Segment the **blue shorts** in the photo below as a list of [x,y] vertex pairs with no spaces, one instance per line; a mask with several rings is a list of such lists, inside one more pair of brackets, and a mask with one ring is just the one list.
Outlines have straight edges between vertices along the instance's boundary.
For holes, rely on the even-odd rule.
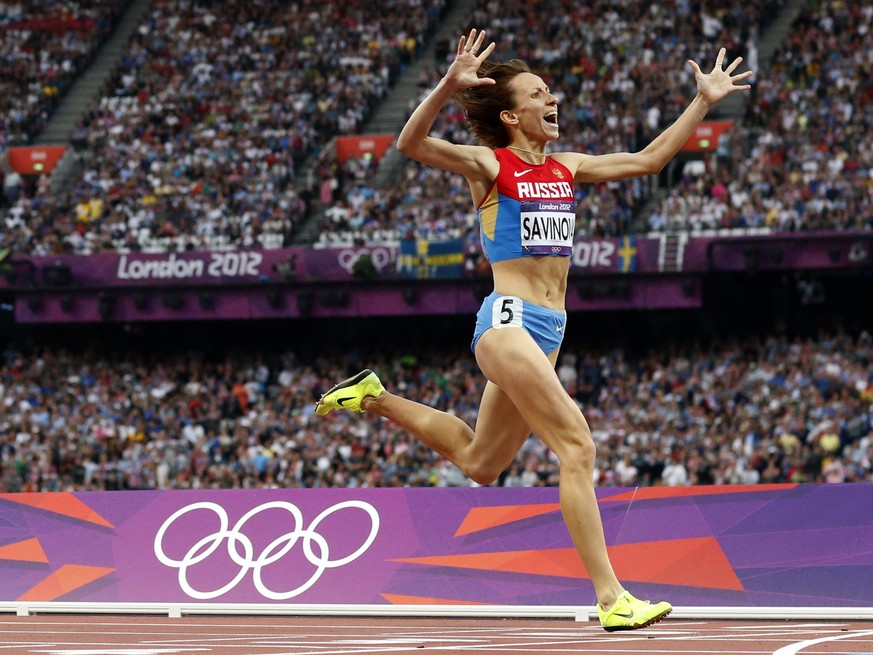
[[493,292],[485,298],[477,315],[476,325],[471,347],[474,353],[477,342],[484,332],[491,328],[500,329],[512,326],[524,328],[543,351],[547,355],[559,348],[563,340],[566,323],[566,313],[548,309],[513,296],[503,296]]

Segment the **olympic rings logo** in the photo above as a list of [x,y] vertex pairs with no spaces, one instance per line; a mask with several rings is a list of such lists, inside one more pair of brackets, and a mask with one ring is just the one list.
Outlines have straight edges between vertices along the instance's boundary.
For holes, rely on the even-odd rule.
[[[192,598],[203,600],[216,598],[235,588],[249,571],[253,571],[254,584],[260,595],[272,600],[285,600],[296,597],[312,587],[326,570],[341,567],[360,557],[373,543],[380,527],[380,516],[373,506],[363,501],[351,500],[336,504],[323,511],[305,528],[300,508],[289,502],[275,501],[262,504],[247,512],[229,530],[229,517],[223,507],[213,502],[198,502],[179,509],[167,518],[155,536],[154,551],[158,560],[167,567],[179,569],[178,578],[181,589]],[[329,545],[323,536],[317,532],[318,525],[331,514],[350,509],[363,510],[370,518],[370,531],[359,548],[343,558],[331,560]],[[220,526],[217,531],[200,539],[179,559],[172,558],[164,552],[163,541],[167,530],[184,515],[199,510],[211,511],[219,518]],[[276,591],[268,588],[263,578],[262,569],[282,559],[301,540],[302,550],[309,563],[316,569],[307,581],[295,588],[287,591]],[[204,561],[216,552],[226,539],[228,556],[240,569],[233,579],[220,588],[206,591],[195,589],[188,581],[188,569]],[[243,532],[244,525],[256,515],[271,509],[284,510],[293,518],[293,529],[275,539],[255,557],[253,542]]]
[[369,254],[376,268],[380,270],[391,263],[395,258],[392,250],[387,247],[377,246],[370,248],[361,248],[356,250],[347,248],[340,251],[337,256],[337,263],[348,272],[352,273],[354,265],[361,255]]

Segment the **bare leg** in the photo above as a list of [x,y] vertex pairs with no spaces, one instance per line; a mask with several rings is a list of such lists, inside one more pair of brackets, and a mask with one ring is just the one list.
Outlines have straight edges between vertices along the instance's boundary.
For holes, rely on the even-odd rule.
[[493,383],[487,382],[480,405],[478,422],[475,432],[460,418],[419,403],[386,392],[377,398],[369,397],[362,402],[362,408],[396,422],[431,448],[454,463],[469,478],[480,484],[488,484],[497,478],[511,463],[530,430],[509,397]]
[[527,333],[519,329],[488,330],[481,338],[477,347],[477,359],[485,375],[502,389],[514,403],[522,417],[532,430],[556,455],[560,462],[560,502],[563,515],[578,554],[592,581],[599,603],[607,610],[623,589],[615,574],[608,556],[602,522],[594,488],[593,473],[596,451],[587,422],[579,409],[563,388],[554,369],[554,361],[544,356]]
[[464,421],[455,416],[428,406],[390,393],[387,391],[377,398],[367,397],[360,403],[363,409],[394,421],[438,453],[453,461],[462,460],[465,452],[473,440],[474,432]]
[[489,381],[482,399],[475,432],[458,417],[386,392],[377,398],[369,397],[362,402],[362,408],[396,422],[437,452],[449,459],[474,481],[484,484],[493,481],[511,462],[526,437],[533,431],[556,455],[561,463],[560,482],[560,502],[563,516],[578,554],[593,584],[599,603],[607,610],[624,589],[616,577],[608,557],[602,523],[593,483],[593,470],[596,450],[585,418],[560,384],[554,369],[557,351],[547,358],[524,329],[516,328],[487,331],[479,340],[476,353],[479,364]]

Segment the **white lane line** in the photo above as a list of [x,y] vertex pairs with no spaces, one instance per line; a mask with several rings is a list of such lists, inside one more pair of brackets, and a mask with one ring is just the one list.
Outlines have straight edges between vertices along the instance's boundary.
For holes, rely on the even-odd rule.
[[767,626],[755,625],[723,626],[723,629],[740,631],[745,630],[762,630],[760,629],[791,631],[810,628],[820,628],[839,629],[845,624],[829,622],[827,623],[793,623],[782,625],[765,625]]
[[55,645],[53,642],[8,642],[0,645],[0,649],[13,649],[26,648],[49,647]]
[[179,650],[181,649],[152,649],[130,648],[113,648],[109,649],[60,649],[38,650],[30,651],[34,653],[44,653],[48,655],[168,655],[193,652],[197,651],[202,652],[211,652],[211,649],[200,648]]
[[800,642],[783,647],[774,652],[773,655],[795,655],[807,647],[830,642],[861,637],[873,636],[873,630],[869,631],[855,632],[850,632],[838,635]]

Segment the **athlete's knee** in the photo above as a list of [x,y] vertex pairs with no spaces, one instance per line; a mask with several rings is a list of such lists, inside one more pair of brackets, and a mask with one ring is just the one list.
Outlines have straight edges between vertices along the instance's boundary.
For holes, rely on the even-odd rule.
[[481,485],[488,485],[497,480],[505,467],[500,466],[496,466],[491,462],[478,459],[465,462],[461,470],[469,479]]
[[496,480],[505,468],[496,463],[494,458],[478,451],[471,443],[464,448],[457,451],[449,458],[453,464],[469,479],[481,485],[487,485]]
[[578,429],[572,434],[564,437],[555,449],[562,468],[577,468],[587,471],[592,471],[594,467],[597,453],[597,449],[590,432],[587,427]]

